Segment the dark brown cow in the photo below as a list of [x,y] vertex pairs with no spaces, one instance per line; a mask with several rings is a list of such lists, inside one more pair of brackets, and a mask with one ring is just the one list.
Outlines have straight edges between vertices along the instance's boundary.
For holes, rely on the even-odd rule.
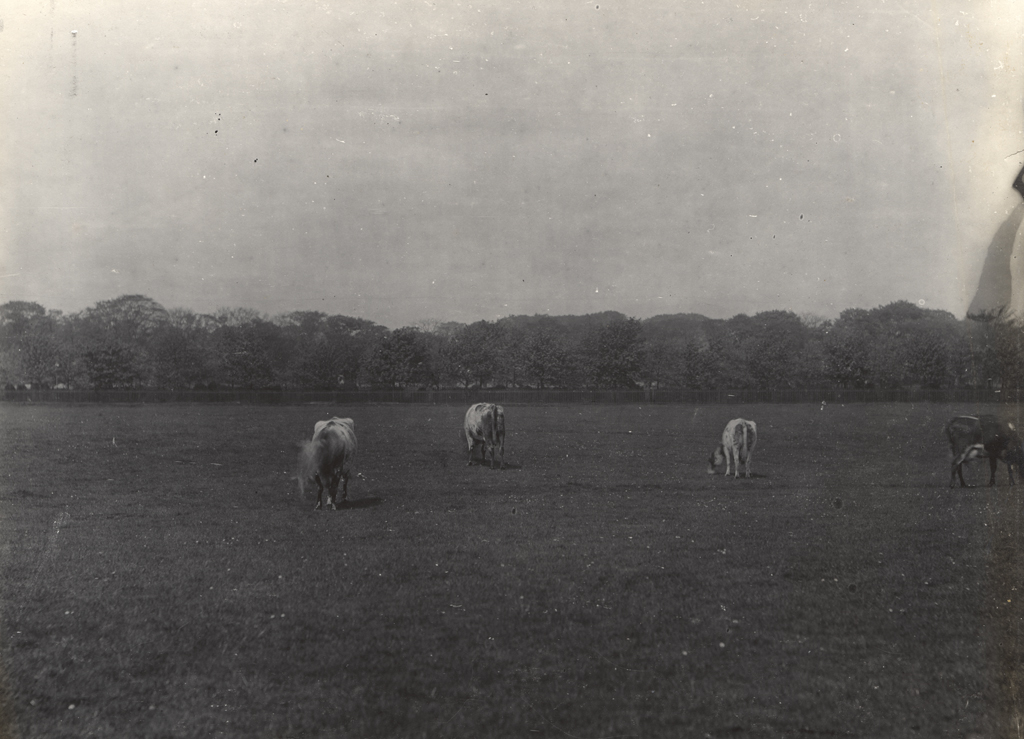
[[960,416],[952,418],[945,426],[945,432],[950,444],[952,460],[951,466],[950,487],[954,486],[958,477],[962,487],[966,487],[962,472],[963,464],[973,459],[989,458],[990,476],[989,485],[994,487],[998,461],[1002,460],[1007,466],[1010,485],[1014,485],[1013,467],[1017,467],[1019,473],[1024,465],[1024,449],[1013,425],[992,415],[985,414],[978,416]]

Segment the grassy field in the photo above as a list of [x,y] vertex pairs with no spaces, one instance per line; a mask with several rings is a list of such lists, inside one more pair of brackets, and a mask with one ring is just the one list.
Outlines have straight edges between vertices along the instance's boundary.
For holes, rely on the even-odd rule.
[[[1017,737],[1024,732],[1020,637],[1024,583],[1020,500],[1000,467],[998,488],[950,489],[942,423],[955,412],[985,410],[931,404],[706,406],[508,406],[505,471],[465,465],[460,407],[411,405],[336,407],[5,405],[0,406],[0,731],[16,737],[769,737]],[[354,417],[361,446],[347,508],[317,513],[293,482],[294,442],[310,435],[314,421],[337,414]],[[751,480],[706,475],[706,460],[729,417],[756,419],[760,434]]]

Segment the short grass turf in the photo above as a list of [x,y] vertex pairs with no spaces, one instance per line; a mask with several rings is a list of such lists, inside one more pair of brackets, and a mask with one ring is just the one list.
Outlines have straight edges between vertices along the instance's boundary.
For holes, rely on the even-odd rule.
[[[957,412],[990,410],[1016,421],[1005,409],[939,405],[507,406],[506,470],[466,465],[459,406],[286,407],[178,405],[68,406],[0,405],[0,734],[19,737],[713,737],[727,736],[978,737],[1017,736],[1024,714],[1020,690],[1022,568],[1020,499],[1001,466],[998,487],[951,488],[943,422]],[[301,497],[293,478],[295,442],[308,437],[316,420],[336,415],[354,417],[360,446],[347,507],[314,512],[312,496]],[[749,480],[706,475],[706,460],[730,417],[756,419],[760,434]],[[983,485],[988,469],[968,474]]]

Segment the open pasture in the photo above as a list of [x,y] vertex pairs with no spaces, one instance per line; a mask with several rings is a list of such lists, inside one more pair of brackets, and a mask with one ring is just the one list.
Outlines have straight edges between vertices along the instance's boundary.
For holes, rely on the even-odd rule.
[[[19,737],[570,737],[1017,736],[1024,716],[1020,692],[1022,567],[1020,500],[1000,466],[997,488],[948,489],[949,456],[941,425],[954,413],[987,410],[1009,417],[1005,408],[965,408],[934,404],[702,406],[506,406],[506,470],[467,465],[460,433],[464,407],[415,405],[308,407],[156,405],[74,407],[0,404],[0,652],[2,659],[0,718]],[[314,512],[314,495],[301,498],[294,480],[295,441],[309,437],[314,421],[334,415],[354,417],[360,445],[347,508]],[[706,461],[728,419],[742,415],[759,423],[751,480],[706,475]]]

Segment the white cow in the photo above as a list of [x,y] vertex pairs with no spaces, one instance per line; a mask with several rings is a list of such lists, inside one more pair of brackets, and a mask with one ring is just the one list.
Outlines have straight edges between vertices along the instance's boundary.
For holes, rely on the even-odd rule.
[[505,429],[503,406],[487,403],[477,403],[470,407],[465,415],[464,429],[469,455],[467,466],[472,464],[475,450],[477,445],[481,445],[481,463],[485,462],[489,450],[492,470],[494,468],[496,451],[500,453],[500,467],[503,468],[503,460]]
[[331,509],[337,509],[335,501],[339,482],[343,482],[342,495],[343,503],[347,498],[347,486],[350,475],[350,470],[357,448],[357,442],[352,419],[335,418],[315,423],[313,439],[300,445],[298,479],[300,492],[304,495],[306,486],[315,483],[318,487],[318,494],[315,509],[321,509],[325,483],[328,491],[328,504]]
[[740,475],[740,462],[745,465],[744,476],[750,477],[750,461],[757,439],[757,431],[756,422],[738,418],[730,421],[725,428],[722,435],[722,441],[709,458],[708,474],[715,474],[718,465],[725,463],[726,467],[725,474],[729,476],[731,466],[737,479]]
[[315,440],[320,432],[329,425],[340,425],[347,426],[354,432],[354,421],[350,418],[346,418],[332,417],[331,419],[319,421],[314,425],[314,431],[312,439]]

